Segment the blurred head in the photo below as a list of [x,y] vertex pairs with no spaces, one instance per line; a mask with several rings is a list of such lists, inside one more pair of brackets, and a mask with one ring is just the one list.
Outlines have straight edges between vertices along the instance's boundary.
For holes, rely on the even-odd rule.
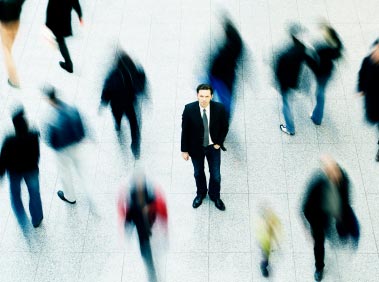
[[294,42],[296,45],[296,43],[300,43],[301,41],[300,39],[302,35],[305,31],[305,29],[298,23],[291,23],[290,25],[289,23],[288,30],[289,34]]
[[329,45],[333,47],[334,48],[339,48],[341,44],[337,33],[330,25],[324,22],[325,23],[321,23],[320,26],[323,37],[327,43]]
[[49,86],[44,87],[43,92],[49,104],[55,107],[57,107],[59,103],[59,99],[56,96],[56,90],[53,86],[49,85]]
[[320,159],[322,167],[324,171],[330,180],[331,181],[334,183],[338,184],[342,178],[342,175],[341,170],[337,162],[329,155],[325,154],[326,155],[322,155]]
[[20,108],[13,113],[12,117],[12,121],[15,129],[16,135],[20,135],[24,134],[28,132],[28,124],[26,119],[24,115],[24,109],[22,108]]
[[200,104],[202,108],[205,108],[209,105],[211,100],[213,96],[213,88],[208,84],[200,84],[197,88],[197,97]]
[[372,45],[373,46],[371,56],[370,56],[372,61],[377,64],[379,64],[379,37],[377,40],[376,39]]

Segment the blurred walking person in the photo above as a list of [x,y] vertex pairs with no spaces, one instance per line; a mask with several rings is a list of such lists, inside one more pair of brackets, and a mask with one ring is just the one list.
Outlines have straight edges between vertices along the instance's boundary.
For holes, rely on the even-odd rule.
[[35,130],[30,130],[22,108],[14,113],[12,119],[15,131],[15,134],[11,134],[6,137],[2,146],[0,156],[0,178],[8,171],[10,187],[10,195],[13,210],[21,227],[24,229],[27,223],[27,219],[21,197],[21,180],[25,181],[29,194],[29,209],[32,223],[35,228],[39,226],[43,219],[43,213],[40,193],[39,178],[39,168],[38,166],[40,154],[39,141],[39,133]]
[[15,63],[12,56],[12,48],[17,34],[19,29],[20,21],[20,16],[23,4],[25,0],[0,0],[0,32],[4,55],[4,58],[7,70],[8,76],[8,83],[11,87],[18,88],[20,87],[20,83],[16,68]]
[[44,90],[48,102],[52,107],[54,111],[53,117],[47,128],[47,142],[56,152],[59,171],[61,175],[63,190],[59,190],[57,193],[60,199],[71,204],[76,204],[76,198],[73,180],[73,169],[83,180],[80,156],[81,144],[85,136],[84,126],[80,114],[76,108],[68,105],[56,97],[56,91],[53,87],[49,87]]
[[[371,124],[377,125],[379,130],[379,38],[373,44],[371,54],[364,58],[359,72],[358,85],[358,90],[360,94],[364,96],[364,100],[366,113],[366,117],[367,121]],[[375,160],[379,163],[379,148]]]
[[59,62],[59,65],[65,70],[70,73],[73,73],[73,63],[70,56],[65,40],[66,37],[72,36],[71,15],[72,9],[74,9],[78,15],[81,24],[83,24],[82,17],[82,12],[79,0],[49,0],[47,8],[46,17],[46,26],[51,30],[55,37],[64,61]]
[[127,229],[129,225],[133,225],[136,227],[138,235],[141,254],[145,264],[148,274],[148,278],[150,282],[154,282],[158,281],[151,248],[150,239],[152,232],[152,226],[158,218],[163,223],[165,228],[167,228],[167,220],[168,216],[166,203],[161,192],[153,186],[147,181],[146,176],[141,172],[139,172],[134,175],[129,192],[126,194],[123,190],[120,194],[118,201],[118,212]]
[[269,271],[269,261],[272,250],[274,244],[278,244],[281,231],[281,224],[279,219],[273,210],[267,207],[263,207],[261,217],[259,222],[258,233],[257,235],[259,244],[262,254],[262,259],[260,265],[261,272],[263,277],[269,277],[270,272]]
[[303,31],[303,27],[297,24],[292,24],[289,29],[290,36],[292,41],[291,45],[280,51],[278,58],[274,66],[274,71],[279,88],[283,103],[283,109],[282,109],[285,121],[285,125],[283,124],[280,125],[280,130],[289,135],[295,135],[295,127],[293,114],[290,100],[292,95],[291,90],[294,90],[298,88],[298,84],[301,68],[304,62],[308,60],[307,49],[300,39],[301,32]]
[[138,159],[140,154],[141,137],[140,134],[140,123],[138,119],[139,113],[138,103],[139,99],[138,98],[145,94],[146,83],[146,79],[144,71],[141,66],[137,66],[126,52],[119,50],[116,57],[115,63],[112,67],[105,80],[102,92],[100,108],[109,104],[114,118],[116,132],[120,133],[121,129],[121,122],[124,115],[129,121],[132,142],[130,147],[135,158]]
[[241,57],[243,52],[243,44],[242,39],[237,29],[229,18],[225,18],[223,25],[225,39],[224,40],[213,57],[209,69],[209,77],[210,83],[213,87],[215,94],[220,102],[224,105],[228,115],[229,123],[232,115],[234,100],[234,92],[236,77],[236,72],[238,61]]
[[306,220],[308,221],[314,241],[315,272],[314,277],[316,281],[321,281],[323,277],[325,251],[324,246],[325,238],[330,237],[332,224],[335,224],[336,229],[341,239],[345,242],[350,238],[355,246],[357,246],[360,234],[358,221],[350,205],[350,185],[348,177],[346,173],[331,156],[325,155],[321,157],[322,170],[315,173],[305,195],[302,207],[302,211]]
[[312,121],[317,125],[320,125],[322,121],[324,112],[325,96],[325,91],[328,83],[333,73],[334,67],[334,61],[340,58],[342,54],[343,45],[337,32],[329,25],[325,23],[323,23],[320,25],[323,37],[323,42],[318,42],[315,46],[315,52],[317,56],[317,61],[308,64],[311,68],[315,74],[317,83],[316,94],[316,104],[311,116]]

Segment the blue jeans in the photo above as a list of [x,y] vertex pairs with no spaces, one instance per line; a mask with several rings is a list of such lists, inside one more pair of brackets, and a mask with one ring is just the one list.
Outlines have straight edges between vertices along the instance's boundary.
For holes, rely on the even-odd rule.
[[20,173],[13,172],[9,172],[10,190],[10,194],[12,206],[18,221],[21,225],[25,224],[26,217],[24,207],[21,198],[21,180],[24,179],[29,193],[29,209],[32,220],[32,225],[38,224],[42,220],[43,216],[42,206],[39,188],[39,174],[38,170],[28,172]]
[[314,109],[311,117],[314,123],[318,125],[320,125],[322,121],[323,117],[324,108],[325,100],[325,89],[328,81],[328,77],[319,77],[321,78],[317,78],[316,100],[316,105]]
[[286,127],[289,132],[294,134],[295,132],[294,118],[293,115],[291,108],[290,102],[289,95],[291,95],[290,90],[281,90],[281,94],[283,103],[283,108],[282,110],[286,125]]
[[194,175],[196,183],[197,189],[197,195],[205,197],[207,193],[207,189],[206,178],[204,170],[204,161],[206,157],[208,163],[210,176],[209,183],[209,196],[211,200],[215,200],[220,198],[220,190],[221,176],[220,172],[221,158],[221,149],[215,149],[212,144],[208,146],[203,148],[202,149],[201,154],[195,157],[191,157],[194,169]]

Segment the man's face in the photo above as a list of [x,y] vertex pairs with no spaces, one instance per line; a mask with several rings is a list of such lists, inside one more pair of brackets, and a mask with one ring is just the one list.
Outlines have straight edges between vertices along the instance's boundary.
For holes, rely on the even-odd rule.
[[209,104],[211,100],[212,96],[212,95],[210,90],[199,90],[199,91],[197,95],[198,100],[202,108],[206,108]]

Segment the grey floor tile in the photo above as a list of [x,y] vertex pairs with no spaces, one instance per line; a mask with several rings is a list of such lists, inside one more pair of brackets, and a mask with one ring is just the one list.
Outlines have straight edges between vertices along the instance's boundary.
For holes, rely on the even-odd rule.
[[167,259],[167,263],[166,270],[167,268],[166,277],[166,282],[183,281],[199,281],[203,282],[209,281],[208,272],[209,263],[208,259],[208,255],[205,253],[173,253],[168,255]]
[[283,160],[282,145],[280,144],[247,143],[248,180],[249,186],[249,191],[253,193],[283,193],[287,192],[287,189],[285,181],[284,165]]
[[59,253],[47,253],[41,254],[38,265],[36,276],[36,280],[41,281],[70,281],[79,279],[80,264],[82,260],[82,253],[74,253],[70,253],[65,256],[60,256]]
[[212,201],[210,204],[209,251],[212,252],[216,251],[227,252],[242,252],[250,249],[251,244],[250,239],[249,221],[248,198],[246,194],[237,194],[233,195],[223,195],[222,199],[226,207],[226,211],[219,211],[214,205]]
[[249,282],[253,281],[252,279],[251,264],[251,253],[247,252],[248,253],[209,253],[209,281],[233,281],[237,276],[239,281],[245,281]]
[[121,281],[123,266],[124,258],[124,254],[116,253],[84,253],[82,258],[80,272],[79,281],[95,281]]
[[2,252],[2,255],[0,257],[0,266],[2,270],[2,276],[1,280],[5,282],[22,281],[34,281],[36,275],[39,257],[40,255],[39,253],[23,252]]
[[339,255],[337,259],[340,270],[341,280],[344,281],[376,281],[378,276],[378,254],[347,254],[345,255]]

